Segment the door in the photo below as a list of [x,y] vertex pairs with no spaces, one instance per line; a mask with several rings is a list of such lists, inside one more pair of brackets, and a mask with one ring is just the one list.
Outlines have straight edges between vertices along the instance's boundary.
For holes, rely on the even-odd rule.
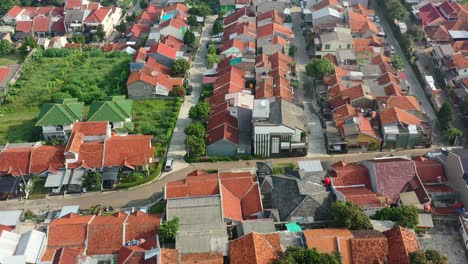
[[275,154],[279,153],[280,149],[280,138],[278,137],[272,137],[271,153],[274,154]]

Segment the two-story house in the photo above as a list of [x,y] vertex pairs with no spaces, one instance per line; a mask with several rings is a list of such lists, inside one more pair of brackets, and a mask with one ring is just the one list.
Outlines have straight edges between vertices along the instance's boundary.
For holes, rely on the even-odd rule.
[[113,129],[132,128],[131,118],[132,114],[133,101],[125,98],[125,96],[109,96],[104,99],[104,101],[95,101],[91,103],[87,121],[108,121]]
[[55,103],[46,103],[42,105],[41,110],[39,114],[37,119],[36,126],[41,126],[45,140],[57,139],[62,140],[67,140],[70,135],[72,131],[73,123],[82,120],[82,115],[84,104],[83,102],[78,102],[78,98],[73,98],[69,99],[64,99],[59,102]]
[[151,47],[147,52],[147,56],[152,57],[159,63],[165,66],[166,67],[170,68],[172,65],[177,56],[177,50],[161,42],[158,42],[158,43],[152,46]]
[[159,95],[168,96],[173,89],[175,87],[183,85],[183,78],[172,78],[167,74],[171,71],[167,68],[161,71],[154,68],[146,66],[139,70],[131,72],[127,81],[128,96],[133,99],[146,99],[153,98]]
[[315,54],[319,56],[323,56],[329,53],[335,55],[337,50],[342,49],[350,49],[353,43],[353,39],[351,35],[351,30],[348,28],[340,27],[336,27],[331,31],[323,31],[314,39],[315,45]]
[[232,39],[222,43],[222,44],[220,48],[220,54],[224,56],[225,57],[233,56],[238,57],[244,57],[244,56],[251,59],[254,59],[256,47],[254,42],[244,42],[240,40],[236,39]]
[[160,31],[161,36],[172,36],[180,40],[183,40],[185,32],[188,28],[188,25],[186,21],[179,17],[175,17],[168,20],[164,22],[159,25]]
[[109,36],[112,32],[114,28],[118,23],[121,16],[121,9],[116,7],[111,8],[103,7],[98,9],[91,11],[88,16],[84,19],[83,24],[85,28],[85,31],[89,32],[92,34],[96,33],[99,26],[102,26],[103,31],[105,32],[106,36]]
[[313,11],[311,15],[312,15],[312,23],[314,27],[317,27],[323,25],[328,25],[343,24],[344,22],[344,17],[343,13],[336,9],[330,6],[328,6],[319,10]]
[[77,33],[84,32],[84,26],[83,22],[91,12],[91,10],[67,10],[64,20],[65,25],[65,29],[67,33]]
[[286,100],[273,98],[271,99],[256,99],[254,102],[254,107],[252,119],[253,125],[253,149],[256,156],[268,157],[298,155],[306,155],[308,146],[307,139],[308,130],[305,122],[303,109]]

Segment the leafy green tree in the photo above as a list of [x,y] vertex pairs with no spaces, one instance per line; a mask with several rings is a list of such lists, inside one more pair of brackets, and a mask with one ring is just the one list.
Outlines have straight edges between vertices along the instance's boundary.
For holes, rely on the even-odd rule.
[[102,25],[98,25],[96,33],[96,36],[100,39],[98,40],[102,40],[105,37],[106,33],[104,32],[103,27]]
[[223,32],[224,31],[224,27],[223,26],[222,21],[218,20],[216,20],[213,25],[212,31],[212,35],[217,35]]
[[20,50],[24,51],[28,51],[28,46],[30,50],[34,49],[38,47],[38,45],[36,41],[32,35],[30,35],[26,37],[22,45],[21,44]]
[[463,131],[457,128],[451,127],[444,131],[443,133],[444,137],[448,140],[451,145],[455,144],[457,142],[455,142],[457,138],[463,136]]
[[188,152],[189,156],[200,156],[205,154],[206,145],[204,137],[197,137],[195,136],[191,135],[187,137],[186,142],[186,143],[188,147]]
[[408,12],[402,3],[398,0],[388,0],[384,2],[384,3],[386,11],[390,18],[393,20],[395,19],[400,21],[404,21],[409,18],[409,14]]
[[209,104],[205,102],[199,102],[198,104],[192,107],[191,108],[189,111],[189,117],[193,119],[199,119],[199,120],[207,118],[211,109]]
[[0,17],[2,17],[15,5],[20,5],[20,1],[18,0],[4,0],[0,1]]
[[201,16],[205,17],[211,15],[212,11],[209,6],[203,5],[198,5],[191,8],[190,7],[189,14],[197,16]]
[[349,202],[344,202],[338,201],[332,205],[331,212],[334,225],[340,227],[345,227],[352,230],[366,230],[373,229],[369,218],[359,206],[353,203]]
[[162,243],[173,241],[174,241],[178,231],[179,231],[179,227],[180,223],[178,217],[174,216],[171,220],[164,222],[160,225],[159,232],[159,238]]
[[1,40],[0,43],[0,56],[4,56],[9,54],[13,52],[14,51],[14,47],[13,46],[9,41],[5,40]]
[[188,18],[188,22],[190,26],[196,26],[197,24],[197,19],[195,15],[190,15]]
[[404,62],[402,57],[396,54],[392,56],[391,59],[392,64],[395,70],[399,71],[404,68]]
[[290,45],[288,52],[290,54],[287,54],[291,57],[294,57],[297,50],[297,49],[294,45]]
[[195,35],[192,31],[188,30],[185,31],[183,38],[184,44],[188,45],[192,47],[195,43],[196,39]]
[[113,4],[112,3],[110,0],[103,0],[99,3],[103,6],[107,7]]
[[449,103],[447,102],[445,102],[439,110],[437,114],[438,120],[442,131],[444,131],[448,129],[453,119],[453,111]]
[[186,92],[186,91],[185,87],[181,86],[179,86],[175,87],[172,91],[172,94],[175,96],[181,97],[185,96]]
[[86,43],[86,39],[84,35],[75,35],[74,37],[74,41],[80,44],[84,44]]
[[295,247],[288,247],[286,251],[282,254],[280,258],[273,263],[278,264],[341,264],[341,258],[338,252],[332,253],[320,253],[316,248],[310,249]]
[[439,251],[431,249],[427,249],[429,250],[420,250],[409,253],[410,259],[410,263],[413,264],[448,264],[449,262],[447,256],[440,253]]
[[322,79],[325,76],[330,74],[334,72],[334,68],[332,63],[327,59],[325,58],[313,58],[310,62],[310,63],[306,65],[306,72],[308,76],[314,77],[318,79]]
[[148,6],[148,0],[140,0],[140,8],[143,9],[147,8]]
[[194,136],[199,138],[203,138],[205,134],[206,131],[204,125],[200,122],[194,122],[190,124],[185,128],[185,134],[189,136]]
[[424,39],[425,34],[423,30],[422,30],[420,26],[413,25],[409,27],[406,33],[407,35],[408,36],[412,38],[415,42],[422,42]]
[[414,42],[412,38],[408,36],[406,36],[404,40],[405,46],[405,51],[407,55],[412,56],[412,55],[414,52]]
[[213,67],[213,66],[221,61],[221,57],[219,55],[215,54],[207,54],[206,60],[207,68],[209,69]]
[[210,44],[208,47],[207,53],[210,54],[217,54],[217,50],[215,45],[214,44]]
[[172,66],[172,68],[171,75],[172,73],[173,77],[178,76],[184,76],[187,71],[188,71],[190,67],[190,63],[186,60],[182,58],[175,60]]
[[377,211],[374,217],[378,220],[388,220],[392,221],[397,222],[398,225],[409,228],[415,228],[418,223],[418,208],[412,205],[409,206],[405,205],[397,207],[387,207]]
[[128,25],[127,24],[125,21],[123,21],[115,27],[116,30],[121,33],[125,33],[126,30]]

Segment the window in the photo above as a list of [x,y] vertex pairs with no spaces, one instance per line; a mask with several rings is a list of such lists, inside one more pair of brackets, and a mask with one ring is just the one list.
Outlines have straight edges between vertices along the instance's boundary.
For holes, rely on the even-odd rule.
[[352,47],[351,46],[349,43],[347,46],[348,49]]
[[325,49],[327,50],[330,49],[330,44],[325,44],[324,50]]

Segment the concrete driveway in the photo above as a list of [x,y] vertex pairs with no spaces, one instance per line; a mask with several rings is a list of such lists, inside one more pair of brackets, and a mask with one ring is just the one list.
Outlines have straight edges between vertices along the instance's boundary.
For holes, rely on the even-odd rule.
[[[207,53],[206,45],[211,39],[211,32],[216,16],[210,16],[205,19],[205,24],[201,36],[200,46],[192,62],[192,66],[190,70],[189,83],[193,86],[193,91],[191,95],[187,95],[181,107],[174,131],[168,151],[168,159],[174,159],[173,169],[178,170],[188,166],[184,159],[186,152],[186,148],[185,144],[186,136],[184,132],[186,126],[192,122],[188,115],[190,108],[198,103],[202,88],[202,84],[203,72],[206,68],[205,63],[205,57]],[[163,177],[168,173],[163,173],[161,177]]]
[[295,36],[294,43],[295,47],[297,48],[295,56],[296,67],[298,78],[300,83],[300,87],[294,91],[296,100],[304,104],[304,111],[306,114],[308,127],[310,132],[309,139],[308,157],[315,156],[326,155],[324,132],[322,128],[319,116],[317,114],[319,110],[317,103],[315,92],[315,87],[311,78],[307,77],[305,71],[305,65],[309,62],[309,58],[305,48],[305,40],[302,34],[301,26],[302,20],[300,13],[300,8],[294,7],[292,9],[293,32]]

